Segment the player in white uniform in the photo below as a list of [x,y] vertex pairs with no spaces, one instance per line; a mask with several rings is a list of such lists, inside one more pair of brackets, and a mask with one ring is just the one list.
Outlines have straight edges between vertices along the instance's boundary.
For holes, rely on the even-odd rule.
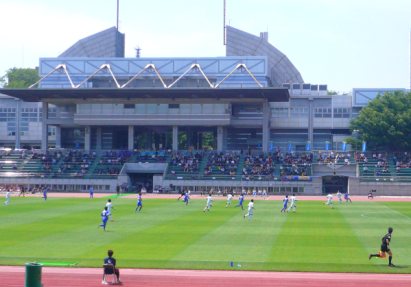
[[337,195],[338,200],[339,204],[342,204],[342,196],[343,196],[341,192],[338,190],[336,195]]
[[10,199],[11,195],[9,190],[8,189],[5,195],[5,199],[6,199],[4,203],[4,205],[9,205],[10,201]]
[[333,208],[333,204],[332,199],[333,201],[333,195],[331,194],[329,194],[325,197],[327,197],[327,200],[326,205],[331,206],[331,208]]
[[113,206],[111,200],[112,199],[108,199],[107,204],[106,202],[107,212],[107,217],[111,219],[112,221],[112,212]]
[[206,205],[204,209],[203,208],[203,212],[210,211],[210,209],[212,205],[212,196],[210,192],[209,195],[207,197]]
[[247,217],[251,220],[253,216],[254,206],[254,201],[252,198],[248,205],[248,212],[243,216],[244,220],[246,216]]
[[293,212],[296,212],[296,202],[297,200],[295,194],[293,194],[290,198],[290,205],[287,210],[288,213],[291,210],[293,210]]
[[232,206],[231,205],[231,204],[233,196],[231,193],[228,193],[227,196],[227,200],[225,208],[226,207]]

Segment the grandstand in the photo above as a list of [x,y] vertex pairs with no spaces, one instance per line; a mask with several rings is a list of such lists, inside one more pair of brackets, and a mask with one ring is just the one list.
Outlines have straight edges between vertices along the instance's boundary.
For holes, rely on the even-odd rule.
[[268,42],[268,33],[263,33],[258,37],[228,26],[227,31],[227,56],[203,58],[123,58],[124,35],[117,37],[118,30],[109,29],[81,40],[57,58],[41,58],[39,67],[40,81],[28,89],[1,89],[0,93],[5,95],[0,101],[0,130],[8,135],[0,143],[7,148],[1,149],[0,172],[0,184],[51,185],[54,191],[85,191],[93,184],[95,191],[112,192],[120,185],[125,191],[137,190],[144,185],[150,192],[158,185],[164,190],[179,190],[189,188],[194,191],[265,189],[272,193],[303,192],[309,194],[319,194],[338,191],[366,194],[372,189],[381,194],[409,194],[411,178],[411,167],[408,155],[361,152],[343,142],[350,135],[349,123],[365,103],[361,98],[366,91],[358,90],[358,99],[350,95],[328,95],[327,86],[304,83],[301,74],[285,55]]

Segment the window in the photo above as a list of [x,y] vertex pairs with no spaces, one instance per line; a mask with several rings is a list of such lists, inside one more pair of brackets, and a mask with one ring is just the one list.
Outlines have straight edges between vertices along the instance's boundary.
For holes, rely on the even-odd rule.
[[350,118],[351,110],[350,108],[334,108],[334,118]]
[[315,108],[314,109],[314,117],[319,118],[331,118],[331,108],[325,107],[317,107]]
[[135,109],[135,104],[124,104],[124,109]]
[[179,109],[180,107],[180,105],[178,104],[169,104],[168,107],[170,109]]

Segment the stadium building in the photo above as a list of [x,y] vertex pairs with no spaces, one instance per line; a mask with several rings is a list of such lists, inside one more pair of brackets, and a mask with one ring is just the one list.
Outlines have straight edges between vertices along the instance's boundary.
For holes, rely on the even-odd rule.
[[125,36],[114,27],[80,40],[56,58],[41,58],[39,65],[40,81],[27,89],[1,89],[3,96],[0,100],[0,131],[4,136],[0,142],[5,147],[16,147],[16,151],[3,151],[2,182],[24,184],[50,184],[54,190],[87,190],[89,185],[95,186],[95,190],[112,191],[118,186],[137,187],[146,184],[149,190],[189,188],[194,191],[225,189],[266,189],[270,192],[281,193],[301,192],[315,194],[340,191],[362,193],[375,189],[382,193],[393,185],[400,195],[410,187],[400,179],[407,178],[389,174],[366,176],[364,165],[371,161],[359,162],[356,151],[364,147],[349,147],[344,140],[350,136],[349,122],[376,95],[387,90],[357,89],[347,95],[329,95],[326,85],[306,83],[297,69],[285,55],[268,42],[268,33],[261,33],[259,37],[228,26],[226,32],[226,57],[193,58],[124,58]]

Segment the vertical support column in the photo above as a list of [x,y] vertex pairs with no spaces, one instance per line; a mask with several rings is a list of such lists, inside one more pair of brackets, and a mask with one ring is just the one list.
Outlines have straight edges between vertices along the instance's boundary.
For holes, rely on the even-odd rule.
[[97,127],[96,130],[96,148],[97,150],[101,150],[102,148],[102,129],[101,127]]
[[60,125],[56,125],[55,128],[56,128],[55,133],[55,144],[56,148],[61,148],[61,127]]
[[218,126],[217,129],[217,151],[222,151],[223,149],[223,142],[224,128],[222,126]]
[[134,151],[134,126],[130,125],[128,127],[128,150],[132,151],[133,149]]
[[310,97],[309,99],[309,103],[308,126],[308,141],[311,142],[312,147],[314,146],[313,135],[313,114],[314,116],[313,109],[313,98]]
[[48,102],[42,102],[42,130],[41,149],[44,151],[46,151],[48,147]]
[[178,126],[173,126],[172,131],[172,147],[173,151],[177,151],[178,149]]
[[269,150],[270,130],[271,110],[268,102],[264,100],[262,108],[263,115],[262,118],[262,151],[264,152],[268,152]]
[[91,145],[91,128],[90,126],[86,126],[85,129],[85,133],[84,146],[84,150],[86,151],[90,151]]
[[20,149],[21,143],[21,134],[20,130],[21,114],[21,101],[20,99],[16,99],[16,116],[15,120],[16,124],[15,137],[15,147],[16,149]]

